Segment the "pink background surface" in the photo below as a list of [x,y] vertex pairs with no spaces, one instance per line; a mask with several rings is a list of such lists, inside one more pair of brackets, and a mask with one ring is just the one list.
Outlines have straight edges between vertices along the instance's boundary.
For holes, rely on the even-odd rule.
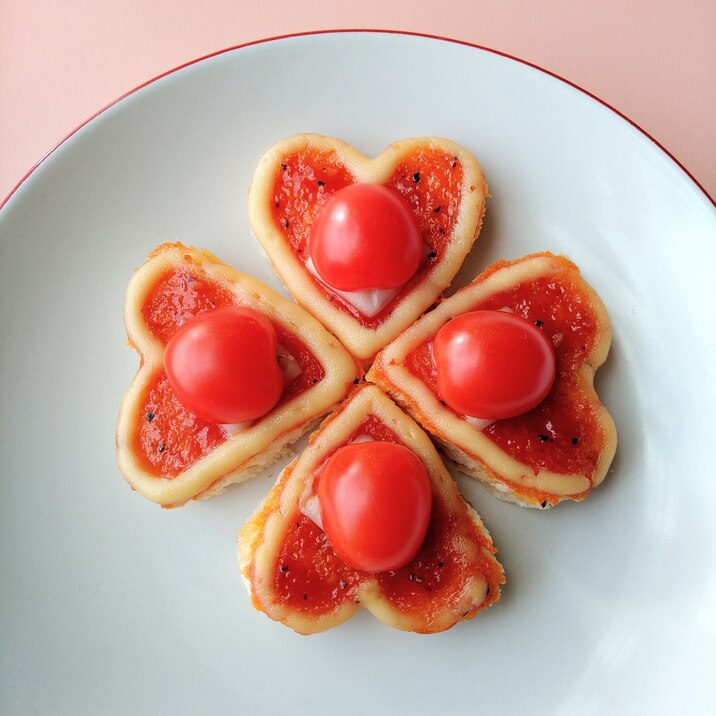
[[196,57],[250,40],[309,30],[348,28],[396,29],[440,35],[479,44],[525,59],[560,75],[585,88],[628,116],[671,152],[712,197],[716,197],[716,1],[689,0],[676,4],[662,0],[541,0],[490,0],[373,0],[343,4],[318,0],[300,2],[219,0],[182,4],[180,0],[0,0],[0,200],[41,157],[86,118],[141,82]]

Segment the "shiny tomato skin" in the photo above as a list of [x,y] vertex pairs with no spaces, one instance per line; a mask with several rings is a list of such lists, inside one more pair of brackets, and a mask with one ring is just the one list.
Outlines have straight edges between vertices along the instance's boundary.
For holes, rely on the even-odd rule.
[[320,277],[331,287],[345,291],[397,288],[406,283],[417,270],[424,247],[416,216],[398,194],[385,186],[373,184],[353,184],[336,191],[319,212],[311,228],[309,247],[312,261]]
[[351,567],[370,573],[384,572],[402,567],[414,558],[423,543],[430,519],[431,505],[431,487],[426,468],[417,456],[407,447],[394,443],[374,441],[341,447],[329,458],[320,476],[318,488],[318,497],[323,528],[336,554]]
[[270,321],[262,314],[250,308],[241,306],[228,306],[199,314],[182,325],[167,343],[164,356],[164,367],[171,386],[180,402],[190,411],[204,420],[224,424],[242,423],[254,420],[264,415],[278,402],[284,387],[284,380],[276,356],[277,340],[276,332]]
[[545,334],[533,324],[520,316],[504,311],[485,310],[467,313],[453,318],[438,331],[433,342],[433,353],[436,366],[438,388],[442,397],[451,408],[465,415],[493,420],[507,418],[522,414],[537,406],[549,393],[555,378],[555,356],[553,346]]

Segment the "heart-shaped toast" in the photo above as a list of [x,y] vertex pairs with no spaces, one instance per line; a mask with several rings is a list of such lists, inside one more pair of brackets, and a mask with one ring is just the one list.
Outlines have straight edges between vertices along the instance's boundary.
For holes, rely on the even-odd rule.
[[[129,341],[140,353],[141,365],[122,402],[117,425],[117,457],[120,470],[133,489],[164,507],[176,507],[192,499],[209,497],[224,490],[229,484],[246,480],[288,452],[288,447],[347,394],[360,372],[355,360],[310,314],[249,276],[243,275],[205,251],[176,244],[164,244],[154,251],[129,282],[125,305],[125,323]],[[197,417],[177,399],[164,368],[165,347],[178,328],[196,316],[218,308],[237,305],[253,308],[271,321],[278,339],[277,358],[284,384],[280,399],[266,415],[243,425],[220,425]]]
[[[435,138],[407,139],[392,144],[378,157],[370,160],[344,141],[312,134],[302,134],[277,143],[260,160],[249,191],[249,217],[253,231],[292,296],[331,330],[358,360],[367,361],[431,306],[453,279],[480,231],[488,188],[476,159],[465,149],[451,141]],[[368,287],[364,290],[340,290],[322,278],[311,251],[311,233],[317,217],[335,193],[355,184],[372,184],[387,188],[407,210],[419,229],[420,252],[417,268],[403,284],[386,289]],[[376,264],[384,263],[379,249],[374,258]]]
[[[394,628],[424,633],[444,631],[463,619],[469,619],[498,600],[504,574],[491,539],[480,518],[461,496],[427,435],[375,386],[362,385],[312,434],[307,449],[283,471],[261,505],[239,532],[239,564],[256,609],[304,634],[320,632],[342,623],[363,607]],[[316,496],[327,460],[342,447],[374,440],[405,445],[426,467],[432,498],[427,533],[415,557],[401,568],[369,574],[349,566],[336,553],[321,526],[321,509]]]
[[[600,298],[581,276],[577,267],[565,257],[540,252],[511,262],[501,261],[486,269],[472,283],[438,305],[381,352],[366,377],[380,386],[432,434],[461,470],[485,482],[497,496],[527,506],[541,508],[552,506],[564,499],[581,500],[604,479],[616,449],[616,428],[593,388],[594,373],[606,359],[612,336],[607,312]],[[528,412],[512,417],[491,421],[461,414],[446,403],[438,385],[433,343],[438,331],[454,317],[485,310],[513,312],[540,328],[554,348],[556,366],[554,382],[546,398]]]

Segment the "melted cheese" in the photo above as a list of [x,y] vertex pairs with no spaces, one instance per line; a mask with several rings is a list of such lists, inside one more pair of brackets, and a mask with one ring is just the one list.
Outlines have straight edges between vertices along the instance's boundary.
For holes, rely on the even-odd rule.
[[328,290],[339,296],[365,316],[372,317],[376,315],[391,302],[400,291],[401,287],[386,289],[367,289],[359,291],[342,291],[331,286],[324,281],[319,274],[310,256],[306,261],[305,265],[312,275]]

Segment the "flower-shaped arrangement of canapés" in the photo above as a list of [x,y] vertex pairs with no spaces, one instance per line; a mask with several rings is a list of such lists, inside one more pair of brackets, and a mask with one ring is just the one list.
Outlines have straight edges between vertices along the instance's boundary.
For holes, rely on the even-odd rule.
[[[214,494],[260,471],[287,451],[291,442],[344,400],[311,437],[307,448],[282,472],[273,488],[239,533],[239,566],[256,608],[301,633],[316,633],[338,625],[364,607],[392,627],[424,633],[443,631],[498,601],[504,574],[491,539],[479,516],[463,499],[430,440],[409,415],[427,430],[463,471],[484,481],[498,496],[526,506],[546,508],[566,499],[581,500],[604,479],[616,449],[616,428],[593,388],[594,373],[606,358],[612,336],[603,303],[567,258],[543,253],[493,265],[447,300],[441,298],[480,231],[487,188],[478,164],[466,150],[444,139],[412,139],[395,143],[371,161],[342,141],[306,134],[277,143],[261,159],[248,195],[251,227],[300,308],[201,250],[176,244],[159,247],[130,281],[124,313],[129,339],[141,354],[141,366],[122,403],[117,430],[118,463],[129,485],[165,508]],[[354,387],[367,367],[370,384]]]
[[262,504],[239,532],[239,564],[256,609],[304,634],[316,633],[341,624],[363,607],[395,628],[423,633],[444,631],[463,619],[469,619],[498,600],[504,574],[491,539],[480,518],[462,498],[427,435],[376,387],[361,385],[312,435],[307,448],[284,470]]
[[594,374],[607,357],[611,339],[610,322],[600,298],[581,276],[577,267],[564,257],[542,252],[510,262],[499,261],[418,321],[378,355],[367,378],[381,386],[433,436],[462,471],[483,481],[500,497],[531,507],[546,508],[566,499],[581,500],[604,479],[617,447],[615,425],[593,389]]
[[260,160],[249,191],[249,216],[253,231],[292,296],[334,333],[357,359],[369,362],[379,350],[417,319],[451,282],[480,231],[488,189],[478,163],[470,153],[451,141],[436,138],[408,139],[394,143],[375,159],[369,159],[341,140],[304,133],[276,144]]
[[119,468],[132,488],[164,507],[176,507],[193,499],[209,497],[257,473],[286,453],[291,445],[344,397],[360,374],[356,362],[314,317],[249,276],[243,275],[206,252],[174,243],[158,247],[131,279],[125,301],[125,323],[130,343],[139,351],[142,363],[122,402],[117,427],[117,452]]

